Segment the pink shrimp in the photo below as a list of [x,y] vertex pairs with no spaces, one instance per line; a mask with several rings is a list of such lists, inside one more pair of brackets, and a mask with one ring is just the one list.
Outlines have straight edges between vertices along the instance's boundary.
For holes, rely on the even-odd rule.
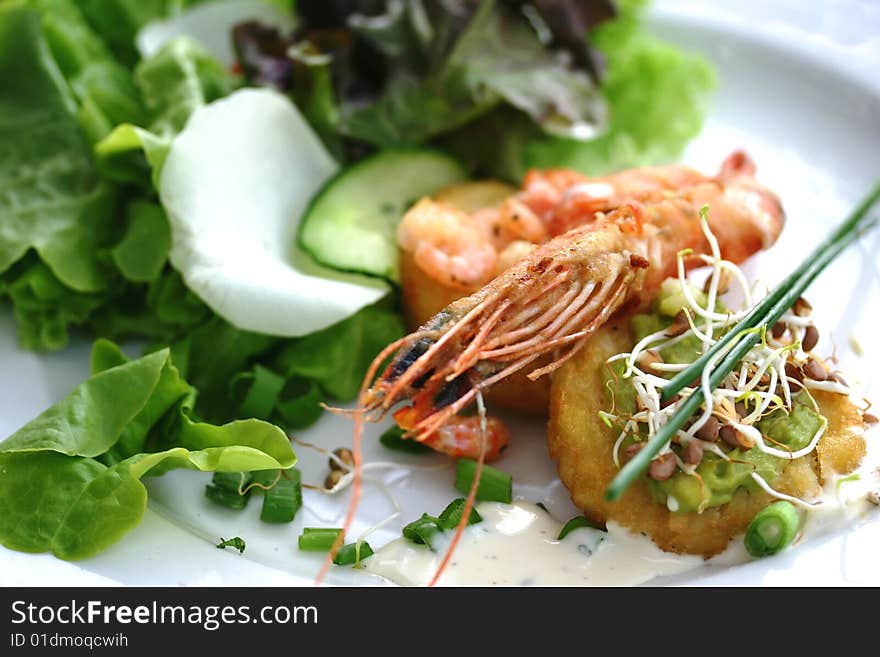
[[402,248],[412,253],[417,265],[436,280],[450,287],[468,289],[476,283],[492,276],[495,270],[497,254],[492,245],[484,239],[483,234],[466,213],[451,206],[422,198],[408,213],[398,229],[398,241]]

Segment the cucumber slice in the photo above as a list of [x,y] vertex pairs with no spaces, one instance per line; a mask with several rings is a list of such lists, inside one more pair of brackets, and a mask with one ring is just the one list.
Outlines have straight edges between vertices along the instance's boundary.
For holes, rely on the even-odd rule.
[[438,151],[410,149],[393,149],[382,151],[345,169],[325,184],[308,206],[301,223],[298,243],[320,264],[342,270],[382,277],[399,283],[399,257],[396,236],[397,226],[405,211],[419,199],[466,178],[465,170],[455,159]]

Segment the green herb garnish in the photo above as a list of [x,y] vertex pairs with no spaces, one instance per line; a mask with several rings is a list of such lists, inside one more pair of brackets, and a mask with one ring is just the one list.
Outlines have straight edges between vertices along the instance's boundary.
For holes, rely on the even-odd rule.
[[214,474],[211,484],[206,485],[205,494],[211,501],[234,510],[241,510],[246,507],[250,497],[250,490],[246,487],[250,484],[251,478],[249,474],[241,472],[233,473],[219,472]]
[[747,528],[744,539],[745,546],[750,555],[754,557],[763,557],[775,554],[784,549],[795,537],[800,526],[800,518],[793,504],[784,500],[780,500],[769,505],[757,513]]
[[426,454],[434,451],[428,446],[415,440],[403,438],[404,430],[395,425],[387,429],[379,438],[380,443],[385,447],[392,450],[414,454]]
[[298,545],[300,550],[307,551],[326,552],[331,549],[342,530],[341,528],[304,528],[298,540]]
[[[495,501],[505,503],[510,503],[512,499],[512,475],[488,465],[483,465],[481,476],[476,493],[476,499],[483,501]],[[464,494],[469,492],[476,473],[477,463],[474,459],[462,458],[456,462],[456,471],[455,488]]]
[[366,541],[358,542],[344,545],[338,550],[333,560],[334,564],[342,566],[356,564],[375,553]]
[[293,521],[298,511],[302,506],[301,472],[295,468],[281,473],[281,477],[269,488],[265,491],[263,504],[260,517],[262,521],[269,523],[287,523]]
[[[441,513],[438,518],[438,525],[443,529],[455,529],[461,520],[464,510],[466,502],[466,498],[455,498]],[[481,522],[482,518],[475,508],[471,508],[467,524],[470,525]]]
[[245,541],[239,537],[235,537],[227,540],[221,537],[220,542],[215,546],[220,549],[224,549],[230,547],[237,549],[241,555],[245,551],[246,545]]
[[561,529],[557,537],[557,540],[562,540],[570,533],[575,530],[581,528],[591,528],[605,531],[601,527],[582,516],[575,516],[565,523],[565,524]]
[[423,514],[420,518],[410,523],[403,528],[402,533],[405,538],[417,544],[425,544],[433,549],[432,542],[435,536],[443,532],[439,524],[438,518],[436,518],[427,514]]

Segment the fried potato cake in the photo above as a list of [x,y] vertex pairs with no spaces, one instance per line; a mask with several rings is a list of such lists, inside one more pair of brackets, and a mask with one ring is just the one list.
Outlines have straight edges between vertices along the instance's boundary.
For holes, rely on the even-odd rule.
[[[594,522],[603,523],[612,520],[634,531],[647,535],[662,549],[669,552],[695,554],[708,558],[722,552],[734,537],[742,534],[755,514],[775,499],[762,490],[737,489],[729,503],[702,512],[676,513],[652,499],[647,480],[643,478],[634,483],[617,502],[604,500],[605,490],[618,471],[611,453],[620,430],[607,426],[598,415],[599,410],[610,410],[611,394],[606,386],[605,361],[612,355],[630,350],[635,342],[628,315],[622,315],[599,329],[585,348],[555,374],[552,384],[548,442],[550,454],[556,462],[561,480],[568,489],[575,504]],[[817,496],[823,483],[832,473],[845,474],[856,468],[865,454],[862,414],[845,395],[812,391],[821,412],[828,420],[828,426],[814,453],[786,464],[772,486],[783,493],[807,499]]]

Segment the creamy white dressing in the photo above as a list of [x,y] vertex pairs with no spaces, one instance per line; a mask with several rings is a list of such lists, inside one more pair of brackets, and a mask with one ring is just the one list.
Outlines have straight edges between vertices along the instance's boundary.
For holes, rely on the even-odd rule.
[[[452,558],[437,584],[445,586],[628,586],[646,583],[658,577],[677,575],[709,565],[730,566],[745,563],[751,559],[744,549],[741,537],[734,538],[723,553],[706,561],[701,556],[672,554],[662,551],[647,537],[633,532],[613,522],[608,523],[607,532],[586,528],[574,530],[561,540],[556,539],[563,524],[534,503],[517,499],[511,504],[480,502],[476,507],[484,520],[466,528]],[[790,550],[803,543],[862,522],[880,511],[868,498],[880,489],[880,438],[875,430],[866,433],[868,452],[855,473],[826,481],[819,506],[804,512],[803,528]],[[362,563],[361,569],[405,586],[422,586],[430,582],[440,564],[453,532],[449,532],[431,548],[401,538],[391,541]]]
[[[483,521],[467,528],[438,584],[448,586],[608,586],[641,584],[657,576],[678,574],[699,566],[703,561],[701,557],[674,555],[663,552],[648,539],[609,522],[608,533],[588,528],[573,529],[562,541],[556,539],[563,524],[533,503],[517,500],[510,504],[483,502],[476,505]],[[403,585],[427,585],[441,563],[446,546],[442,541],[434,545],[436,551],[400,538],[381,548],[363,564],[363,569]]]
[[880,507],[870,499],[880,493],[880,431],[876,429],[865,432],[866,454],[860,466],[851,474],[827,478],[819,500],[823,503],[806,514],[801,536],[801,540],[825,535],[851,527],[865,520],[872,514],[880,513]]

